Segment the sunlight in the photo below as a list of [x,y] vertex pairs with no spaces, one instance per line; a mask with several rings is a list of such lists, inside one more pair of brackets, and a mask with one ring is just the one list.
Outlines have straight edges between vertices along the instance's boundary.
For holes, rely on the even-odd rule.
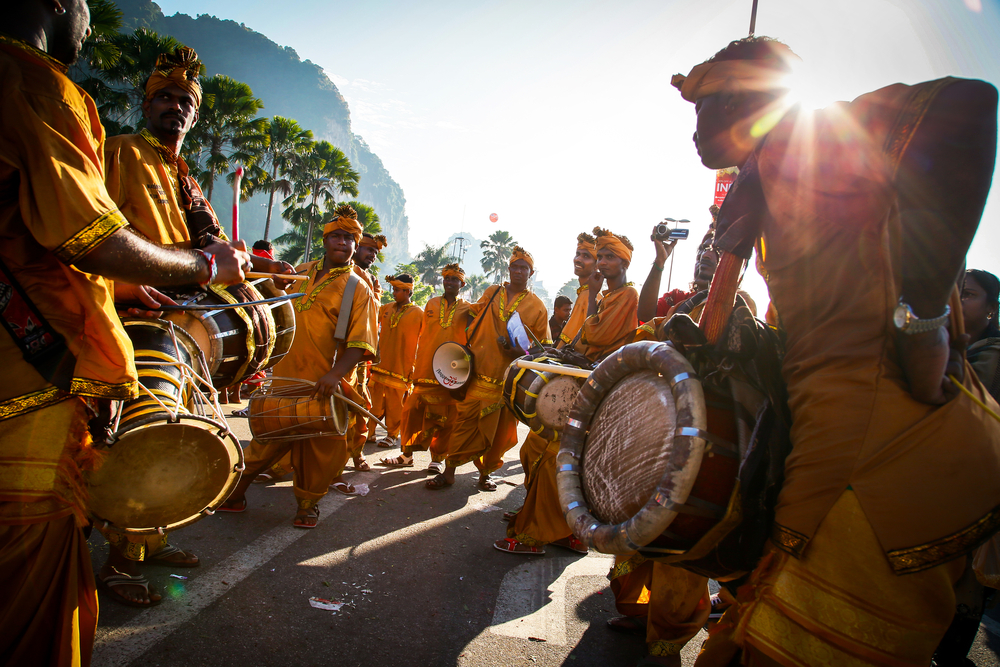
[[801,104],[802,108],[808,110],[822,109],[839,100],[836,91],[838,86],[830,85],[829,78],[822,77],[811,71],[808,65],[800,61],[793,64],[793,71],[785,78],[790,91],[788,98],[791,105]]

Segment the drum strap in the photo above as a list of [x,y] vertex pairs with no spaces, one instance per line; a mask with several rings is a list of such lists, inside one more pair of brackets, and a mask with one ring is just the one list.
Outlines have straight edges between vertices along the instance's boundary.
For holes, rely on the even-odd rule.
[[69,391],[76,362],[76,358],[66,344],[64,337],[53,328],[39,311],[4,262],[0,259],[0,320],[21,351],[23,358],[35,368],[43,378],[64,391]]
[[354,294],[359,280],[359,276],[355,272],[351,271],[345,286],[334,337],[338,341],[342,341],[346,340],[349,325],[353,307]]

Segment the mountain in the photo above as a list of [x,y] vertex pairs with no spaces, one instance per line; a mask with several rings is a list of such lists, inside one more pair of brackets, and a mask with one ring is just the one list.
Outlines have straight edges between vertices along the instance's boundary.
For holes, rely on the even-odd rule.
[[[410,261],[408,250],[408,222],[402,189],[364,140],[352,132],[349,106],[339,91],[320,66],[307,60],[303,62],[293,48],[280,46],[263,35],[237,22],[203,14],[196,18],[180,13],[165,17],[158,4],[149,0],[114,0],[124,14],[123,29],[129,31],[142,27],[167,35],[196,50],[207,69],[206,75],[223,74],[248,84],[265,105],[264,113],[269,116],[279,115],[297,120],[302,127],[312,130],[316,139],[328,140],[343,151],[360,175],[359,200],[374,207],[390,245],[386,250],[388,266]],[[241,205],[241,235],[250,242],[262,236],[268,198],[258,195]],[[228,211],[231,189],[221,181],[217,186],[214,204],[219,211]],[[284,224],[277,210],[272,216],[272,238],[281,233]]]

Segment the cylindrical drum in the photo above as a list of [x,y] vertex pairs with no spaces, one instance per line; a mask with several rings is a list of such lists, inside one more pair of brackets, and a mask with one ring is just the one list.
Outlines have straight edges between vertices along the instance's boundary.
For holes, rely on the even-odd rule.
[[[285,299],[278,302],[264,305],[270,310],[274,323],[274,344],[268,360],[264,365],[264,369],[270,369],[289,352],[295,335],[295,311],[292,299]],[[261,296],[267,299],[286,296],[285,291],[280,290],[276,287],[271,279],[256,280],[251,283]]]
[[564,427],[584,379],[559,373],[558,368],[565,367],[579,368],[554,357],[550,353],[544,352],[523,359],[552,366],[552,372],[519,367],[516,359],[506,370],[503,380],[503,398],[505,403],[513,412],[517,418],[546,440],[553,440]]
[[300,439],[322,435],[344,435],[350,422],[346,404],[332,397],[326,400],[311,398],[314,384],[305,382],[289,382],[276,378],[251,395],[249,402],[249,426],[254,439],[263,442]]

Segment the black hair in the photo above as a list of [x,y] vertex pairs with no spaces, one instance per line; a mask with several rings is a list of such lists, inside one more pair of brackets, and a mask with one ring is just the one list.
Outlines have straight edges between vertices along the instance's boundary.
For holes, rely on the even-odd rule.
[[569,305],[573,302],[569,298],[564,295],[558,295],[554,302],[554,308],[558,308],[565,305]]
[[971,276],[975,281],[985,292],[988,305],[992,307],[994,313],[993,317],[989,319],[985,335],[988,337],[1000,337],[1000,324],[998,324],[998,311],[1000,311],[1000,279],[995,275],[984,270],[974,269],[968,269],[966,272],[966,281]]
[[791,61],[801,59],[786,44],[776,39],[764,36],[752,36],[733,41],[705,62],[714,62],[730,60],[747,60],[772,61],[776,69],[791,71]]
[[270,241],[264,240],[257,240],[253,245],[252,249],[254,250],[273,251],[273,246]]

